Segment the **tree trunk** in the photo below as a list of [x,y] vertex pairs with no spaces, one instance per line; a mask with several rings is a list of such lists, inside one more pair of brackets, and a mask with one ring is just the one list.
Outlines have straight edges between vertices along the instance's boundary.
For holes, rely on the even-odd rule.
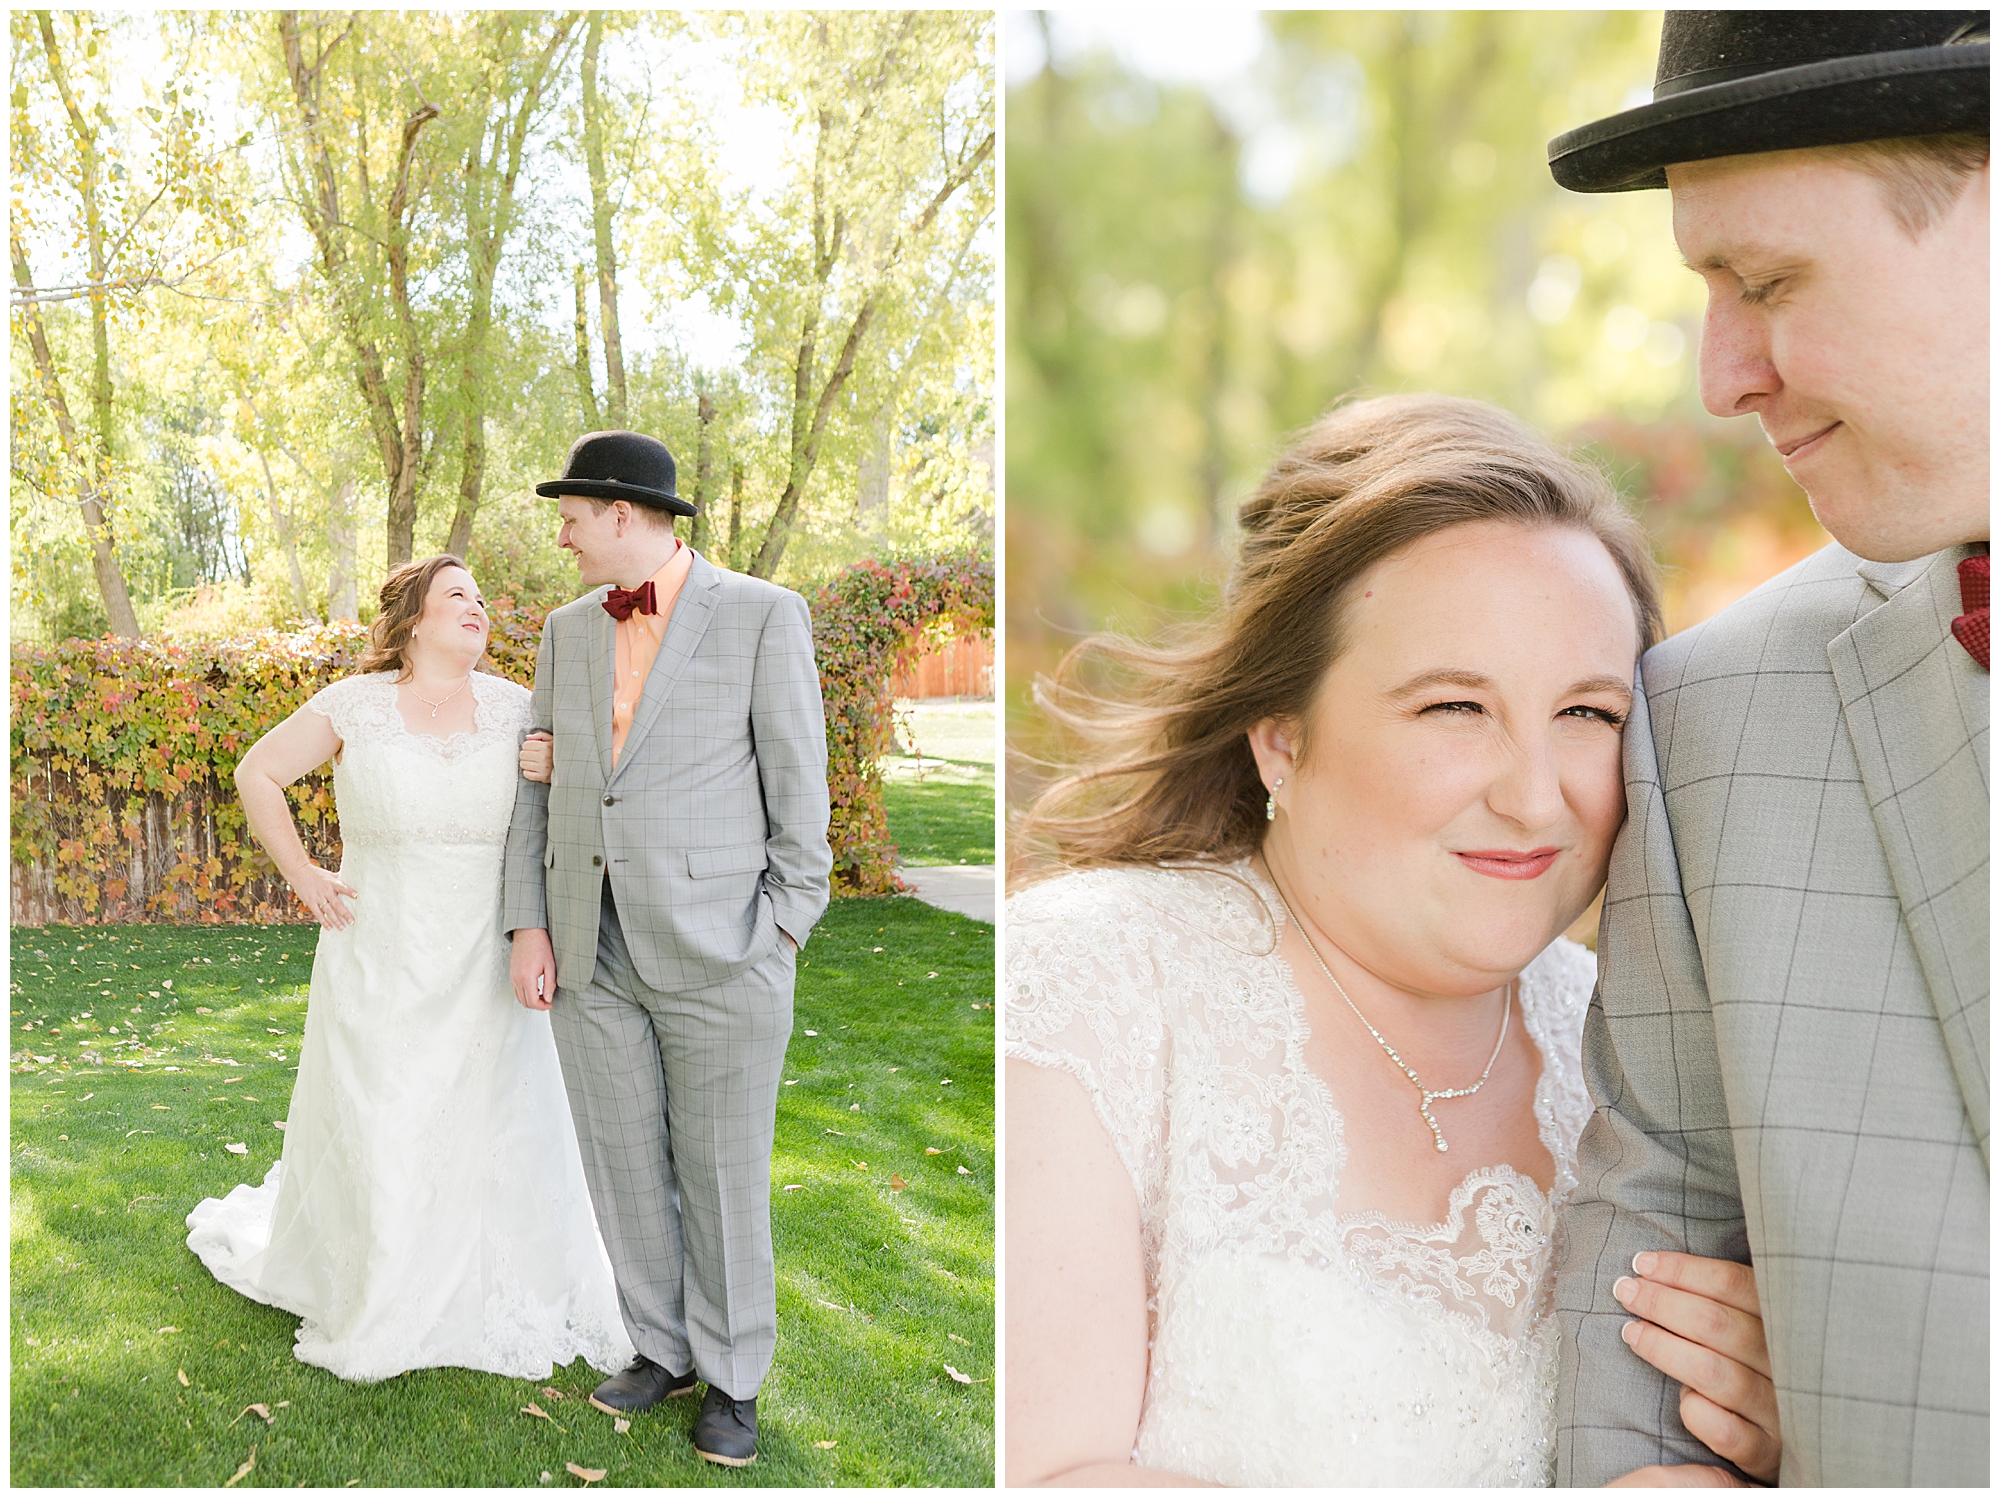
[[[415,516],[415,486],[422,443],[423,366],[407,295],[407,237],[399,221],[408,204],[409,167],[418,133],[440,111],[428,103],[405,123],[395,189],[390,201],[387,239],[390,274],[408,355],[400,415],[382,355],[367,327],[361,290],[355,277],[346,273],[348,261],[341,235],[345,228],[331,152],[322,133],[319,75],[358,20],[358,15],[308,64],[299,11],[283,11],[278,14],[278,26],[293,98],[298,109],[314,190],[302,205],[347,340],[355,355],[355,374],[376,443],[388,489],[387,561],[392,566],[409,559]],[[368,192],[365,149],[361,158],[363,192]],[[365,130],[365,113],[356,128]]]
[[739,570],[739,547],[741,523],[743,468],[739,462],[732,465],[730,519],[728,542],[729,567],[733,570]]
[[611,428],[625,429],[628,418],[627,386],[617,306],[616,261],[612,237],[611,214],[603,149],[602,107],[598,86],[597,66],[605,12],[592,11],[589,16],[581,72],[585,152],[591,191],[601,330],[607,369],[606,412]]
[[690,544],[697,552],[705,552],[711,532],[708,505],[712,464],[712,430],[716,415],[715,403],[709,393],[701,392],[698,398],[698,439],[696,474],[692,501],[697,509],[691,525]]
[[[98,191],[101,164],[96,135],[71,87],[49,11],[41,11],[37,18],[52,77],[68,116],[82,168],[81,194],[90,267],[90,302],[93,352],[92,409],[94,430],[87,454],[68,412],[37,304],[27,308],[38,368],[58,415],[58,424],[66,454],[82,478],[82,515],[92,550],[93,568],[113,634],[136,639],[141,634],[117,556],[103,500],[113,433],[113,392],[108,355],[107,257]],[[23,247],[9,234],[16,284],[32,289],[32,275]]]
[[358,480],[350,473],[343,481],[329,504],[327,528],[330,556],[328,587],[328,620],[358,620],[357,543],[353,506]]
[[514,197],[530,125],[539,107],[544,87],[577,17],[571,15],[560,20],[514,100],[511,118],[503,108],[492,124],[492,156],[484,161],[484,133],[467,163],[466,222],[471,273],[471,305],[461,362],[459,387],[463,424],[460,494],[447,542],[448,551],[463,556],[470,542],[474,519],[481,503],[486,455],[486,345],[492,322],[493,289],[504,244],[512,225]]
[[[82,518],[91,550],[94,575],[112,633],[134,640],[141,635],[136,616],[116,555],[113,532],[100,499],[97,455],[87,449],[74,423],[58,375],[37,302],[30,300],[19,310],[26,325],[37,374],[55,419],[65,458],[80,481]],[[10,231],[10,246],[15,284],[26,291],[34,290],[31,270],[20,242]]]
[[574,271],[575,314],[574,319],[575,375],[578,390],[582,425],[586,432],[600,429],[599,410],[593,385],[586,300],[587,274],[585,267],[579,262]]
[[295,611],[301,617],[315,616],[298,557],[294,524],[291,515],[281,504],[276,484],[266,455],[260,448],[258,455],[266,482],[268,504],[279,546],[285,561],[289,585]]
[[823,219],[817,208],[819,166],[830,121],[823,110],[820,119],[821,141],[815,167],[815,283],[805,315],[794,370],[794,398],[790,458],[786,485],[775,507],[771,523],[750,572],[763,579],[772,577],[784,553],[803,493],[817,461],[824,430],[836,399],[852,373],[859,349],[874,318],[881,289],[912,240],[928,229],[944,206],[993,153],[996,138],[990,131],[976,149],[948,176],[916,219],[899,231],[876,271],[876,284],[854,317],[837,359],[808,415],[807,407],[815,372],[820,306],[839,255],[844,229],[842,214],[835,212],[830,239],[822,236]]

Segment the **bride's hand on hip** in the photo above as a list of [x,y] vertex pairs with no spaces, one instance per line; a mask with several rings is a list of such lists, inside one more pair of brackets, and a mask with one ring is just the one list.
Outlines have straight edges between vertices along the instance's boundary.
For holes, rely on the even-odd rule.
[[536,730],[523,741],[518,761],[521,774],[527,780],[546,784],[552,782],[553,750],[552,736],[545,731]]
[[[1633,1276],[1620,1278],[1612,1292],[1636,1318],[1623,1329],[1624,1340],[1640,1358],[1683,1385],[1679,1414],[1690,1433],[1752,1478],[1768,1484],[1777,1481],[1781,1448],[1777,1404],[1754,1275],[1750,1265],[1661,1250],[1635,1255]],[[1679,1475],[1654,1477],[1638,1485],[1687,1485]],[[1729,1475],[1708,1467],[1695,1469],[1704,1485]],[[1648,1468],[1645,1473],[1683,1473],[1686,1468]],[[1629,1485],[1644,1474],[1635,1472],[1620,1481]]]
[[342,897],[358,898],[358,893],[338,876],[309,862],[302,870],[287,879],[294,893],[322,925],[335,931],[344,930],[354,922],[354,916]]

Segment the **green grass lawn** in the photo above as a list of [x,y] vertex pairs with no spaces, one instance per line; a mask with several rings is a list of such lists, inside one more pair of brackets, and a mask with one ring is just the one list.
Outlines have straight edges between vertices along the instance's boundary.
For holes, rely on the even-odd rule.
[[905,865],[993,864],[995,843],[994,704],[990,702],[898,702],[898,748],[903,751],[883,761],[885,808],[891,833],[898,845],[898,862]]
[[579,1360],[540,1384],[452,1369],[421,1370],[377,1385],[347,1384],[290,1356],[296,1319],[218,1286],[185,1247],[184,1215],[196,1201],[261,1178],[280,1150],[316,927],[17,928],[13,931],[11,1477],[15,1485],[220,1485],[255,1455],[239,1485],[580,1485],[567,1464],[604,1472],[606,1485],[990,1485],[993,1480],[993,929],[908,899],[836,901],[804,953],[772,1166],[780,1347],[760,1400],[760,1458],[739,1472],[702,1462],[687,1443],[698,1401],[677,1401],[634,1419],[626,1435],[584,1401],[600,1376]]

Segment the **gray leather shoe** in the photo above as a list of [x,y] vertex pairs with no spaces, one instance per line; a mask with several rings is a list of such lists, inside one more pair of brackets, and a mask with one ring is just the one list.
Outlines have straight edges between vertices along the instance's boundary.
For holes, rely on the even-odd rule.
[[694,1369],[678,1376],[640,1353],[626,1369],[605,1379],[590,1396],[593,1402],[626,1413],[644,1412],[665,1399],[682,1397],[692,1393],[699,1379]]
[[704,1397],[703,1404],[692,1433],[692,1442],[697,1453],[707,1461],[734,1467],[745,1466],[755,1459],[757,1440],[756,1399],[735,1400],[711,1384]]

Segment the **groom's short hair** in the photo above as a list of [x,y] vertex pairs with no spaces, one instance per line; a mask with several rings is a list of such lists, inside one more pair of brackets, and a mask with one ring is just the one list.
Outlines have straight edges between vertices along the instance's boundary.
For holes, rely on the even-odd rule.
[[1815,154],[1863,172],[1877,181],[1889,211],[1912,241],[1918,239],[1948,213],[1974,175],[1988,164],[1991,138],[1983,133],[1961,133],[1880,139],[1813,148]]
[[[644,517],[653,527],[672,532],[676,516],[665,508],[631,500],[624,500],[634,512]],[[601,515],[610,505],[619,501],[584,495],[578,495],[591,505],[596,514]]]

